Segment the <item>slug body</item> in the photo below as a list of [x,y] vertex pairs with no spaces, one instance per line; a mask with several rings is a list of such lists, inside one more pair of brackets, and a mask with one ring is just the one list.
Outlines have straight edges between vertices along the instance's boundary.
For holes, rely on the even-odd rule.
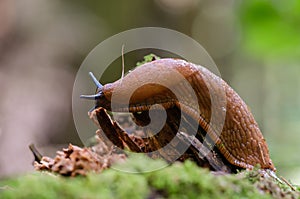
[[[120,112],[127,111],[135,113],[149,110],[152,105],[158,104],[167,109],[173,107],[177,107],[196,121],[207,133],[226,160],[233,165],[243,168],[251,169],[258,164],[264,169],[276,170],[270,158],[268,148],[265,140],[253,116],[245,103],[239,96],[226,82],[203,67],[178,59],[171,59],[167,58],[153,61],[138,67],[128,74],[122,79],[112,83],[107,84],[102,87],[98,87],[97,94],[95,95],[96,103],[96,107],[102,107],[106,109]],[[190,100],[192,94],[186,90],[188,86],[192,87],[193,91],[196,96],[196,102]],[[213,114],[212,109],[213,104],[217,113],[216,119],[212,118]],[[218,119],[219,114],[221,119],[222,113],[224,117],[224,122]],[[112,108],[112,101],[115,105],[115,109]],[[175,73],[179,75],[177,78]]]

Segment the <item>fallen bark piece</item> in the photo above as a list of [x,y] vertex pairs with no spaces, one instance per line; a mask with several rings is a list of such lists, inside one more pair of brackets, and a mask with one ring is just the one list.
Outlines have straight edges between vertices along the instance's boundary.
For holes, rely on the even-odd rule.
[[[100,141],[104,143],[107,146],[114,146],[120,150],[127,149],[132,152],[139,153],[144,153],[154,159],[163,159],[167,162],[171,163],[175,161],[184,161],[188,159],[195,161],[199,166],[208,168],[213,171],[221,171],[227,173],[236,173],[237,167],[231,164],[221,156],[219,150],[215,147],[208,148],[204,145],[210,146],[209,140],[205,140],[205,136],[199,136],[203,134],[203,129],[193,129],[198,132],[197,136],[191,136],[183,132],[179,131],[180,113],[178,108],[166,109],[167,117],[167,121],[164,125],[159,133],[154,134],[151,128],[142,128],[142,130],[132,128],[133,130],[131,134],[127,133],[119,124],[117,121],[113,120],[104,108],[100,107],[89,113],[90,118],[99,128],[96,133]],[[143,112],[139,114],[133,114],[134,120],[137,124],[147,124],[149,121],[148,113]],[[189,117],[184,113],[182,116],[184,120],[183,124],[181,125],[183,130],[191,129],[193,125],[189,123]],[[203,145],[200,140],[205,141]],[[202,151],[205,147],[206,151]]]
[[[40,162],[35,161],[34,166],[36,170],[41,170],[54,172],[66,176],[74,176],[81,175],[85,176],[89,172],[94,172],[98,173],[105,169],[109,168],[113,162],[123,161],[127,157],[123,154],[114,154],[114,149],[112,148],[109,150],[103,150],[101,155],[95,152],[90,148],[83,148],[69,144],[69,147],[60,151],[58,151],[56,157],[53,159],[49,157],[42,157]],[[101,146],[97,146],[99,151]],[[107,153],[102,153],[105,151]]]

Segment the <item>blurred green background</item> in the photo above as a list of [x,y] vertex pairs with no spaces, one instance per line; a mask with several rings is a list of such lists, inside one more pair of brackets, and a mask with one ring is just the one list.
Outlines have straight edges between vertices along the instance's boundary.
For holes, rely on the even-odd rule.
[[[31,162],[32,158],[27,146],[33,142],[47,155],[53,155],[55,150],[69,143],[80,144],[72,118],[71,100],[72,88],[77,70],[87,54],[100,42],[115,34],[132,28],[152,26],[174,29],[190,36],[204,46],[216,63],[223,78],[234,88],[250,107],[269,145],[271,156],[279,174],[295,183],[300,184],[300,142],[300,70],[299,63],[300,55],[300,0],[279,1],[255,0],[250,1],[218,0],[159,0],[149,1],[133,0],[129,1],[121,0],[102,1],[90,0],[83,1],[77,0],[53,1],[27,0],[1,0],[0,5],[0,87],[1,91],[0,116],[0,177],[32,170]],[[125,56],[126,64],[141,60],[143,56],[141,53],[134,56]],[[120,62],[115,62],[116,65],[120,66]]]

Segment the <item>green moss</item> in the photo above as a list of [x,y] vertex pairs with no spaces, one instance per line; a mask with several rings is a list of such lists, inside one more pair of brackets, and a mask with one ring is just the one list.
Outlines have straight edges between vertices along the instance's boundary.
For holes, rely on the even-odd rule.
[[0,191],[0,198],[10,198],[14,199],[17,198],[32,199],[37,198],[41,199],[66,198],[66,199],[73,198],[82,198],[86,199],[103,198],[145,198],[148,194],[147,180],[140,175],[134,175],[113,170],[108,170],[100,174],[91,174],[86,177],[66,178],[66,177],[50,175],[46,173],[36,173],[23,176],[13,180],[2,182],[0,186],[6,185],[6,187]]
[[[270,195],[258,190],[255,185],[255,180],[250,181],[248,178],[255,179],[242,173],[235,175],[215,175],[205,169],[199,167],[190,161],[186,161],[184,164],[180,163],[175,163],[172,165],[156,171],[146,173],[138,174],[122,172],[115,169],[108,169],[99,174],[91,173],[86,177],[79,177],[71,178],[59,176],[47,173],[33,173],[13,179],[11,179],[0,182],[0,198],[19,198],[26,199],[39,198],[43,199],[58,198],[76,198],[80,199],[99,198],[204,198],[253,198],[257,199],[264,198],[271,198]],[[145,158],[138,158],[134,157],[129,159],[129,164],[124,164],[124,171],[130,165],[137,173],[143,167],[151,165],[158,165],[157,160],[153,160]]]
[[140,62],[138,62],[137,61],[136,66],[139,66],[152,61],[160,59],[161,58],[156,55],[151,53],[152,54],[149,54],[145,56],[144,55],[144,60]]
[[160,170],[156,172],[148,174],[148,181],[151,187],[153,187],[157,190],[163,191],[168,198],[272,198],[268,195],[264,195],[259,193],[257,189],[246,179],[242,179],[239,175],[224,175],[216,176],[209,172],[208,170],[197,167],[196,165],[190,162],[186,162],[183,164],[175,164],[170,167],[166,169]]

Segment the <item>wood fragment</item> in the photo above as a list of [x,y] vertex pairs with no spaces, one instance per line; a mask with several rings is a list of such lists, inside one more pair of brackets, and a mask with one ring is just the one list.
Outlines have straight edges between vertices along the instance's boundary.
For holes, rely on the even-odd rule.
[[122,141],[118,135],[118,133],[111,119],[106,112],[107,111],[103,108],[99,108],[95,110],[95,111],[99,124],[104,132],[106,137],[116,146],[122,149],[124,149],[124,145]]
[[[131,151],[136,152],[141,152],[146,154],[152,158],[161,158],[169,162],[173,162],[177,159],[180,161],[184,161],[188,159],[195,161],[200,166],[209,168],[214,171],[222,171],[228,173],[236,172],[236,167],[230,166],[230,164],[216,152],[218,149],[211,146],[209,141],[205,139],[205,135],[203,129],[192,129],[194,124],[191,124],[189,118],[184,118],[184,130],[188,131],[191,130],[198,132],[197,137],[191,136],[186,133],[179,131],[180,115],[180,110],[177,107],[164,110],[167,112],[167,120],[160,132],[153,132],[151,128],[145,128],[144,132],[147,136],[142,139],[134,135],[128,135],[119,125],[115,120],[114,122],[103,108],[99,108],[94,112],[97,116],[98,123],[105,135],[103,141],[106,142],[117,140],[121,143],[122,141],[123,147],[119,147],[120,149],[127,148]],[[135,122],[141,125],[147,125],[150,119],[147,112],[143,112],[139,114],[133,114]],[[101,137],[103,134],[96,133]],[[186,114],[180,117],[187,117]],[[111,139],[107,139],[109,135]],[[201,141],[205,143],[206,147]]]
[[69,144],[68,148],[59,151],[54,159],[45,156],[41,159],[40,163],[35,161],[34,165],[36,170],[45,171],[49,171],[57,173],[66,176],[74,176],[81,175],[85,176],[90,172],[95,172],[97,173],[101,171],[110,167],[112,163],[122,161],[127,157],[123,154],[113,152],[113,148],[107,150],[104,154],[100,155],[95,152],[90,148],[83,148]]
[[31,144],[30,143],[29,148],[33,154],[34,156],[34,161],[40,162],[41,161],[43,156],[41,154],[36,148],[34,145],[35,144]]
[[197,153],[196,153],[199,157],[199,158],[203,160],[204,158],[208,161],[215,171],[221,171],[227,173],[231,173],[231,169],[226,165],[224,163],[220,157],[215,155],[214,153],[215,152],[210,150],[206,147],[197,139],[193,136],[190,136],[185,133],[181,132],[180,132],[176,135],[179,137],[192,145],[193,151],[196,150]]
[[296,191],[296,189],[291,183],[287,181],[284,177],[280,176],[280,178],[284,183],[285,181],[286,185],[287,185],[292,189],[290,190]]
[[126,148],[125,147],[124,145],[126,145],[131,151],[136,152],[141,152],[141,150],[139,147],[129,136],[118,124],[117,122],[111,120],[110,116],[107,114],[105,109],[103,108],[99,108],[96,110],[96,114],[100,127],[101,125],[102,130],[107,137],[113,144],[122,149]]

